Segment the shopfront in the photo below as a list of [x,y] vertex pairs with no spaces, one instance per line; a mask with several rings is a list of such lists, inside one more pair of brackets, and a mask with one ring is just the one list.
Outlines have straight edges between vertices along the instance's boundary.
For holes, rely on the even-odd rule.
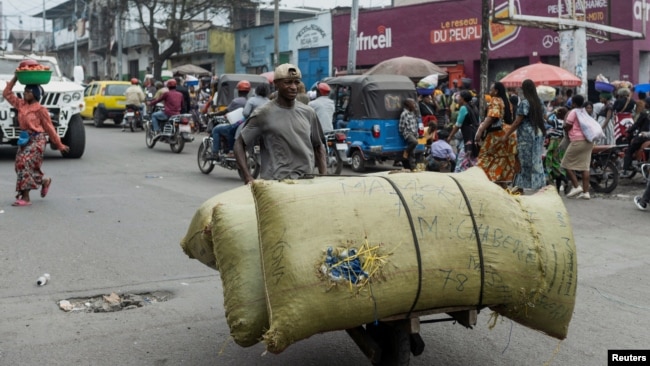
[[[427,59],[441,66],[461,68],[466,76],[473,79],[473,87],[478,87],[480,66],[481,15],[481,0],[457,0],[364,11],[359,12],[357,40],[357,69],[366,69],[386,59],[405,55]],[[531,28],[491,24],[489,38],[489,80],[494,80],[498,72],[508,72],[525,65],[539,61],[559,65],[558,33],[551,29]],[[587,41],[588,61],[588,79],[592,80],[600,73],[612,80],[628,80],[636,84],[648,82],[650,78],[649,59],[650,43],[646,40],[629,40],[607,41],[589,36]],[[605,24],[624,29],[638,31],[641,27],[640,0],[617,1],[616,9],[608,8],[611,1],[596,0],[587,2],[587,19],[592,22]],[[335,12],[332,16],[333,50],[333,67],[338,71],[345,70],[347,63],[350,14]],[[558,17],[558,0],[517,1],[517,11],[522,14],[549,17]],[[506,1],[495,0],[495,4],[506,5]]]
[[326,77],[330,76],[331,64],[331,47],[332,43],[331,26],[331,14],[328,12],[316,15],[316,17],[298,21],[290,24],[289,29],[289,47],[297,57],[296,62],[302,73],[302,79],[308,89],[315,83]]

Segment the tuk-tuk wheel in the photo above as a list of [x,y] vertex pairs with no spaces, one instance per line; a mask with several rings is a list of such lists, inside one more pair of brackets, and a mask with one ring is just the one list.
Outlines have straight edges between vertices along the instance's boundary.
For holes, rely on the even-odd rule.
[[408,366],[410,362],[411,349],[409,329],[408,328],[408,320],[405,321],[399,321],[388,323],[382,322],[376,323],[370,323],[366,325],[366,331],[377,343],[381,349],[381,357],[379,361],[372,364],[378,366]]
[[361,173],[365,171],[365,161],[360,151],[356,150],[352,153],[351,158],[351,167],[353,171]]

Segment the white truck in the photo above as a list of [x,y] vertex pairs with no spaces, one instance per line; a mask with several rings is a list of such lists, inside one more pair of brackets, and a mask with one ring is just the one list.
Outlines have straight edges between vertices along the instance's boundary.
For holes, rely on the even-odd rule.
[[[13,78],[15,70],[21,61],[28,59],[36,60],[41,65],[49,66],[52,71],[52,77],[50,83],[42,85],[44,93],[39,103],[49,110],[54,127],[62,141],[71,149],[67,152],[61,154],[66,158],[79,158],[83,155],[85,148],[85,129],[80,113],[85,108],[84,97],[84,87],[62,76],[56,58],[47,56],[10,54],[0,54],[0,90],[4,90],[7,81]],[[0,144],[5,144],[16,146],[19,137],[20,131],[16,110],[0,95]],[[25,86],[17,82],[13,90],[16,95],[21,97]]]

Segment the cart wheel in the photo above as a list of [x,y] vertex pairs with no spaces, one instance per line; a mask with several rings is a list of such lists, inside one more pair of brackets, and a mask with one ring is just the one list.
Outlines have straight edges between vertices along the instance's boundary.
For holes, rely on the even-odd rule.
[[408,366],[410,362],[411,349],[410,342],[410,336],[407,325],[409,325],[403,321],[390,323],[380,322],[378,324],[372,323],[366,325],[366,331],[377,343],[380,347],[381,351],[381,357],[379,361],[372,364],[378,366]]

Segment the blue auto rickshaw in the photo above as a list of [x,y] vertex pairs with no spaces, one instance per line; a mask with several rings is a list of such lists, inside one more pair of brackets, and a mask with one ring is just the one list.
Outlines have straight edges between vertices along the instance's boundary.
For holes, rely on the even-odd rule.
[[[406,145],[398,129],[400,116],[403,109],[403,103],[408,97],[418,101],[415,86],[408,77],[399,75],[351,75],[325,79],[332,89],[332,96],[335,102],[335,122],[337,126],[349,128],[347,135],[347,142],[349,146],[347,154],[352,169],[357,172],[363,172],[366,166],[384,162],[388,160],[401,160]],[[424,144],[419,144],[415,149],[416,161],[421,160],[425,150]],[[419,134],[424,135],[423,126],[419,125]]]

